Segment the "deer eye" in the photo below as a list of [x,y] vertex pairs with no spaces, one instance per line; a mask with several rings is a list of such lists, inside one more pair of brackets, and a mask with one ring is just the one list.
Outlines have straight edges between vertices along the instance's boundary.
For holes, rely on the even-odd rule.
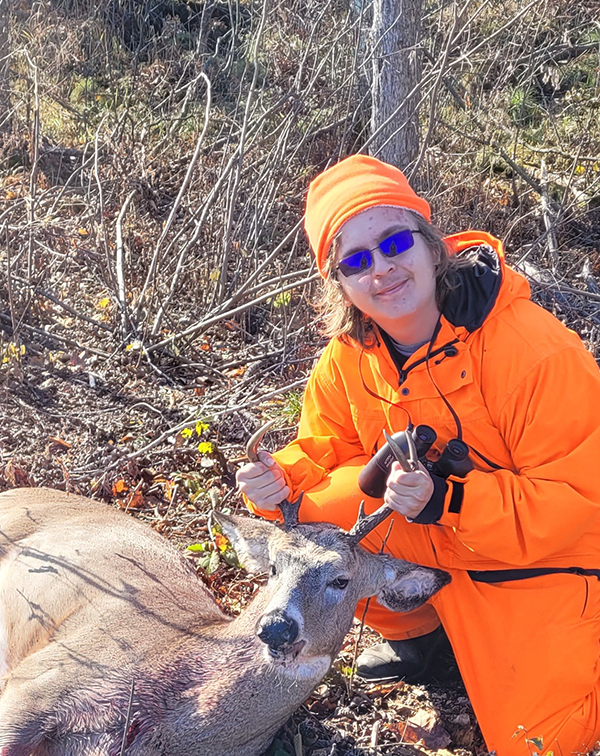
[[329,586],[337,590],[344,590],[347,586],[349,582],[349,578],[339,577],[332,581]]
[[270,567],[269,572],[270,576],[274,576],[278,573],[277,572],[275,564],[271,564]]

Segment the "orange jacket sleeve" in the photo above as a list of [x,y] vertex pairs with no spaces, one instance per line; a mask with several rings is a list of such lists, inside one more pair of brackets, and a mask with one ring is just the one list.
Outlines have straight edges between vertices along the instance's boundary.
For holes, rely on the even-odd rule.
[[[335,361],[329,359],[330,344],[325,351],[311,374],[304,396],[302,411],[297,438],[273,456],[284,471],[290,490],[290,498],[295,499],[303,491],[311,490],[333,469],[353,458],[365,454],[352,420],[352,415],[344,385],[344,380]],[[260,509],[246,499],[247,506],[255,513],[269,519],[278,519],[279,513]]]
[[357,456],[365,453],[354,425],[344,381],[336,362],[330,359],[326,350],[313,371],[306,388],[297,439],[274,455],[293,483],[292,495],[312,488],[322,480],[330,470]]
[[600,517],[600,478],[597,472],[600,449],[600,375],[594,359],[582,346],[568,346],[538,362],[520,382],[502,395],[498,381],[498,426],[512,455],[516,471],[502,470],[491,472],[475,470],[467,475],[461,512],[457,514],[444,513],[437,524],[454,527],[460,541],[474,554],[515,565],[527,565],[568,548]]

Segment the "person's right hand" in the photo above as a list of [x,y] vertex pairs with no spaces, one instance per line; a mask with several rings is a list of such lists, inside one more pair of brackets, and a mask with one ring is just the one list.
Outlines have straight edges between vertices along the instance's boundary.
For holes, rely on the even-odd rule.
[[290,491],[285,479],[284,473],[272,456],[265,449],[258,452],[259,461],[255,463],[249,462],[237,470],[236,479],[239,490],[255,505],[260,509],[274,511],[283,500],[289,497]]

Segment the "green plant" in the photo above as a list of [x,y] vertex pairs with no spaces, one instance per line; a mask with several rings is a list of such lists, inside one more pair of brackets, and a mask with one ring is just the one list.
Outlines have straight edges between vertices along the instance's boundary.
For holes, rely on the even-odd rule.
[[281,413],[290,424],[296,423],[299,419],[301,413],[304,393],[299,390],[292,390],[286,394],[283,406],[282,407]]
[[198,543],[192,544],[187,547],[189,551],[199,555],[198,563],[209,575],[215,572],[219,565],[221,560],[230,566],[238,568],[241,566],[239,560],[235,551],[228,540],[223,534],[218,524],[213,524],[212,531],[213,539]]
[[542,118],[541,110],[534,98],[530,89],[521,87],[517,87],[510,93],[509,111],[511,118],[515,125],[520,126],[533,126],[539,124]]

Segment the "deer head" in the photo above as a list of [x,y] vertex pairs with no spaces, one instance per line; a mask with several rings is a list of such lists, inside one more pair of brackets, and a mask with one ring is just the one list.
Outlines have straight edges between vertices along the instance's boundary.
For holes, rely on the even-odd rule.
[[285,532],[270,523],[218,513],[216,517],[223,531],[235,548],[242,564],[252,572],[269,574],[264,605],[256,624],[257,634],[265,645],[264,655],[284,668],[291,667],[295,675],[300,674],[303,667],[318,664],[327,668],[335,657],[351,624],[357,602],[362,598],[376,597],[378,602],[393,611],[404,612],[417,608],[451,580],[447,573],[406,562],[387,554],[373,554],[364,550],[353,535],[327,523],[299,524]]

